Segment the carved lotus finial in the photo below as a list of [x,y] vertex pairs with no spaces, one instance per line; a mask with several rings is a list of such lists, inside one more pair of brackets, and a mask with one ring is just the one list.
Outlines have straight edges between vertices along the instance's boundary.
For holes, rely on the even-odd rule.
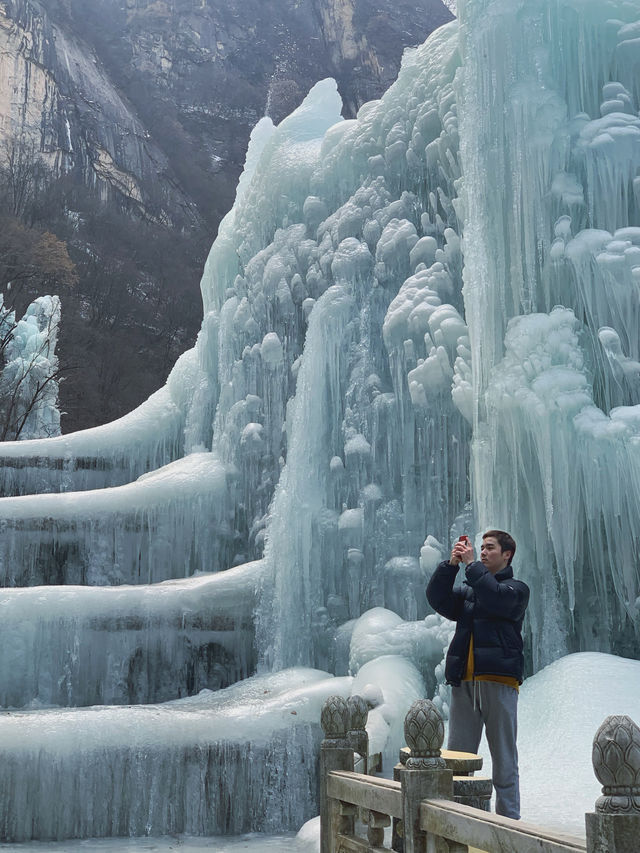
[[412,752],[406,763],[407,768],[427,768],[446,767],[445,761],[441,757],[440,752],[444,739],[444,725],[443,720],[436,706],[429,699],[421,699],[413,703],[405,718],[404,730],[406,742]]
[[348,729],[350,716],[349,708],[344,698],[338,695],[334,695],[327,698],[323,706],[321,714],[321,725],[327,740],[338,741],[346,740],[346,734]]
[[348,698],[347,703],[349,710],[349,718],[348,731],[361,731],[365,730],[369,710],[368,705],[365,699],[357,694]]
[[596,733],[593,743],[592,758],[595,775],[603,786],[602,790],[603,794],[596,802],[596,811],[611,813],[640,813],[640,728],[627,715],[614,715],[606,718]]

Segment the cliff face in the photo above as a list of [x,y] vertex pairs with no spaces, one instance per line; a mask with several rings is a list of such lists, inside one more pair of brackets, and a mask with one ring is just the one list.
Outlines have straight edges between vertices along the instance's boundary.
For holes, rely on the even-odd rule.
[[0,136],[21,139],[35,146],[58,172],[74,172],[83,182],[95,185],[104,198],[124,194],[137,209],[173,222],[199,214],[214,226],[229,205],[251,128],[266,111],[276,122],[292,110],[316,80],[332,75],[338,80],[347,113],[352,115],[363,102],[379,95],[396,76],[403,47],[422,42],[430,31],[452,17],[440,0],[271,0],[47,0],[3,0],[0,4]]
[[176,211],[189,203],[171,178],[169,162],[160,145],[156,144],[141,118],[91,44],[83,39],[72,24],[66,5],[52,3],[45,9],[44,4],[27,0],[0,3],[0,132],[5,145],[18,142],[29,150],[41,154],[57,175],[73,173],[76,180],[95,187],[103,201],[115,196],[123,196],[142,213],[150,215],[149,204],[154,195],[152,187],[160,191],[164,210]]
[[[396,76],[404,46],[421,44],[430,32],[453,17],[441,0],[0,0],[0,172],[10,150],[19,147],[23,159],[38,158],[60,184],[58,217],[72,216],[85,232],[69,231],[45,218],[42,224],[76,245],[77,263],[88,267],[87,257],[97,258],[90,288],[82,268],[75,292],[63,297],[62,348],[69,345],[69,307],[71,299],[76,324],[103,323],[102,338],[91,329],[73,333],[73,362],[81,366],[61,391],[68,415],[62,430],[97,423],[122,413],[160,385],[177,353],[191,342],[199,325],[199,310],[176,318],[165,332],[160,316],[172,302],[199,304],[197,286],[203,246],[211,243],[221,218],[231,205],[251,129],[261,116],[268,114],[277,123],[295,107],[317,80],[330,76],[337,80],[349,117],[366,101],[379,96]],[[143,269],[128,221],[166,231],[155,238],[169,246],[180,235],[182,256],[192,262],[190,272],[177,262],[171,276],[152,251]],[[94,240],[106,240],[103,224],[88,226],[87,203],[108,212],[108,229],[123,256],[117,260],[123,309],[90,311],[111,287],[104,258],[111,259],[114,250],[103,244],[99,255]],[[146,348],[158,346],[158,358],[146,359],[145,379],[130,383],[126,398],[110,351],[122,325],[128,327],[117,349],[123,356],[123,371],[139,348],[138,331],[144,329]],[[106,384],[99,409],[81,387],[101,388],[98,375],[115,374]],[[81,338],[94,351],[88,360],[80,350]],[[165,292],[180,279],[181,296]],[[70,197],[69,187],[82,188],[83,198]],[[192,251],[187,243],[197,231],[200,242]],[[94,363],[92,378],[85,372],[88,363]]]

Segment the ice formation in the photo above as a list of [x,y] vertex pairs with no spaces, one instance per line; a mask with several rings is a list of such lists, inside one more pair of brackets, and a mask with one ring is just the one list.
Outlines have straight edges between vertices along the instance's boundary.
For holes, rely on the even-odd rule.
[[0,359],[2,366],[0,373],[0,434],[4,437],[18,438],[22,440],[60,435],[60,412],[58,408],[58,360],[55,352],[61,313],[60,300],[58,296],[43,296],[36,299],[29,305],[23,318],[16,322],[15,313],[4,306],[4,297],[0,293]]
[[[254,743],[242,696],[256,680],[227,688],[235,679],[287,677],[295,710],[314,702],[297,675],[312,668],[322,673],[322,687],[378,697],[370,722],[372,739],[389,758],[397,748],[404,711],[415,695],[428,691],[447,712],[441,664],[451,627],[425,609],[424,583],[454,537],[496,526],[510,530],[518,541],[517,571],[533,590],[526,637],[529,674],[573,651],[611,652],[637,658],[640,599],[637,553],[640,537],[640,287],[640,7],[635,0],[459,0],[458,18],[405,57],[398,80],[380,101],[364,104],[354,121],[343,121],[335,82],[323,80],[278,128],[265,118],[255,128],[234,207],[222,224],[202,277],[204,321],[195,348],[181,357],[164,387],[136,411],[112,425],[49,440],[5,444],[0,456],[0,567],[4,584],[33,588],[7,589],[1,601],[3,703],[28,710],[33,726],[56,719],[55,736],[68,743],[73,720],[104,719],[104,748],[98,761],[70,748],[65,773],[81,767],[98,800],[119,772],[118,732],[158,716],[181,719],[182,706],[86,710],[36,710],[43,705],[152,703],[208,687],[227,687],[216,700],[192,699],[210,708],[230,694],[237,703],[237,736]],[[189,795],[170,819],[160,802],[139,803],[119,821],[97,812],[93,825],[63,785],[69,815],[47,817],[50,836],[139,832],[146,824],[193,827],[211,778],[197,762],[189,768]],[[247,785],[248,765],[225,739],[214,749],[215,784]],[[297,828],[311,811],[306,800],[291,808],[269,801],[264,825]],[[272,771],[287,760],[279,725],[265,717],[262,757]],[[320,735],[317,720],[291,713],[301,748],[309,765]],[[164,780],[178,779],[186,766],[179,739],[158,756]],[[0,817],[5,837],[28,837],[30,823],[22,814]],[[203,831],[250,828],[215,809]],[[28,786],[31,763],[15,760],[11,785]]]
[[226,571],[220,576],[205,574],[184,580],[172,580],[152,585],[94,587],[75,585],[4,589],[0,595],[0,705],[6,708],[154,703],[189,695],[204,688],[225,687],[253,673],[256,665],[252,619],[263,566],[251,563]]
[[[75,710],[53,709],[34,714],[6,715],[0,739],[5,760],[0,771],[0,791],[3,799],[2,836],[10,839],[157,835],[184,832],[195,835],[275,830],[314,815],[316,783],[317,721],[325,698],[331,694],[348,695],[350,679],[335,679],[316,670],[296,670],[248,680],[226,689],[159,705],[141,705],[126,710],[104,706]],[[108,780],[98,769],[108,767]]]

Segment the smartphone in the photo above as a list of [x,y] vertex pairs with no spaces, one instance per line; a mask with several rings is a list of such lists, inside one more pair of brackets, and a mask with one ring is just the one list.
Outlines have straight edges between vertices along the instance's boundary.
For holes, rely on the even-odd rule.
[[464,534],[460,536],[458,541],[463,542],[469,542],[470,540],[468,536]]

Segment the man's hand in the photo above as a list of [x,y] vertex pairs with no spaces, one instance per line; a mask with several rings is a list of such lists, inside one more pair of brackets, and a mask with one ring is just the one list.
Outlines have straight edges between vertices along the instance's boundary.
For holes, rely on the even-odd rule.
[[473,547],[469,539],[456,541],[452,550],[449,562],[453,565],[458,566],[460,562],[468,564],[474,561],[474,552]]

